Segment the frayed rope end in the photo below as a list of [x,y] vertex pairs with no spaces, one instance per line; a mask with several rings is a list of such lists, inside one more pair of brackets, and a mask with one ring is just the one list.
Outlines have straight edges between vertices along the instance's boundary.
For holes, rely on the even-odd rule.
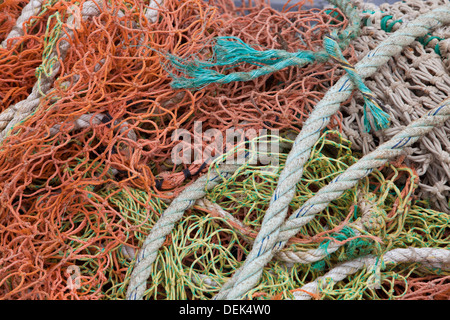
[[368,119],[367,109],[369,109],[372,117],[375,131],[387,128],[390,122],[390,115],[383,111],[382,109],[376,101],[364,95],[364,102],[365,100],[364,109],[364,123],[366,132],[370,132],[371,128],[369,117]]

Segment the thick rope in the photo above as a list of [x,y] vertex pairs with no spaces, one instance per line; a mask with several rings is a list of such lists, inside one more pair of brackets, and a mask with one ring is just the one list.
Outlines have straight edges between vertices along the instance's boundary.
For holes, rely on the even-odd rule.
[[205,174],[181,192],[179,196],[175,198],[159,219],[150,232],[137,255],[133,271],[130,278],[130,282],[128,286],[127,295],[127,300],[142,300],[146,288],[146,284],[151,272],[151,268],[157,256],[157,252],[164,242],[167,236],[172,230],[175,224],[182,218],[185,211],[193,206],[197,200],[203,198],[208,190],[213,188],[225,179],[229,178],[237,169],[240,165],[221,165],[217,173],[213,171],[209,174]]
[[[324,275],[305,285],[298,290],[294,290],[293,295],[295,300],[309,300],[320,293],[320,289],[321,285],[326,285],[330,283],[335,283],[343,280],[348,276],[364,268],[371,269],[373,268],[380,269],[375,266],[382,263],[374,255],[359,258],[349,261],[340,264],[328,272]],[[394,249],[387,252],[382,256],[383,264],[417,263],[421,263],[425,266],[445,270],[450,270],[450,250],[446,249],[426,248],[410,248],[404,249]]]
[[282,227],[278,240],[284,242],[297,233],[299,229],[313,219],[315,214],[321,211],[332,201],[336,199],[345,191],[356,185],[359,180],[371,173],[373,169],[380,167],[402,154],[403,149],[409,147],[422,137],[429,133],[436,127],[442,125],[446,121],[450,119],[450,98],[448,98],[421,118],[414,121],[390,140],[382,144],[375,150],[361,158],[359,161],[351,166],[327,185],[318,191],[313,197],[309,199],[297,210],[292,214]]
[[[341,241],[334,241],[328,241],[327,245],[305,251],[293,250],[282,251],[275,253],[275,259],[285,262],[292,263],[310,264],[324,259],[342,247],[345,243]],[[205,199],[199,199],[196,203],[197,206],[204,208],[212,212],[216,215],[222,218],[232,225],[235,230],[244,238],[246,242],[253,244],[253,239],[250,234],[245,225],[231,214],[225,210],[218,204]],[[376,220],[376,211],[372,209],[374,204],[367,202],[366,200],[359,206],[362,210],[361,218],[357,219],[355,222],[345,225],[353,235],[353,237],[357,237],[361,236],[361,231],[366,230],[365,226],[370,224],[369,221]]]
[[[305,251],[291,250],[279,251],[273,256],[277,259],[285,262],[294,263],[309,264],[320,261],[324,259],[331,254],[335,252],[345,244],[339,241],[329,241],[327,245],[323,247],[322,246],[318,248]],[[366,231],[367,228],[373,228],[378,223],[377,219],[378,211],[374,208],[375,204],[367,199],[360,199],[358,206],[362,212],[360,217],[354,222],[344,226],[350,229],[348,230],[353,233],[353,237],[360,237],[362,231]]]
[[[330,202],[338,198],[347,190],[356,185],[359,180],[370,174],[372,170],[379,167],[401,155],[403,149],[410,146],[423,136],[450,119],[450,97],[435,108],[419,119],[413,122],[391,139],[378,147],[377,149],[363,157],[356,163],[351,166],[344,172],[337,177],[329,184],[321,189],[311,198],[304,203],[302,207],[295,211],[281,227],[275,243],[270,250],[266,247],[265,257],[271,259],[273,255],[285,245],[289,239],[300,231],[300,228],[312,220],[316,214],[326,208]],[[256,269],[262,265],[250,266],[254,269],[239,269],[242,275],[248,275],[248,279],[254,281],[255,275],[259,275],[262,269]],[[252,288],[250,287],[243,288],[236,287],[237,281],[231,292],[240,296]],[[252,282],[248,280],[241,285],[243,286]],[[233,299],[236,296],[232,295],[229,299]]]
[[[279,182],[266,213],[259,233],[254,246],[242,268],[236,271],[233,277],[222,289],[216,297],[218,299],[238,299],[258,282],[264,265],[272,258],[272,251],[275,246],[279,246],[278,236],[282,224],[287,214],[288,206],[295,193],[295,185],[300,181],[304,165],[309,158],[311,149],[320,136],[320,132],[328,123],[331,116],[339,110],[340,104],[349,98],[354,87],[348,76],[343,76],[326,94],[324,98],[318,103],[313,111],[305,122],[302,130],[295,140],[293,148],[289,154],[284,168],[280,175]],[[355,65],[356,72],[363,78],[373,75],[378,67],[386,63],[391,57],[400,53],[404,47],[412,43],[414,39],[428,33],[432,29],[450,23],[450,5],[445,5],[425,14],[394,33],[376,48],[368,53],[365,58]]]

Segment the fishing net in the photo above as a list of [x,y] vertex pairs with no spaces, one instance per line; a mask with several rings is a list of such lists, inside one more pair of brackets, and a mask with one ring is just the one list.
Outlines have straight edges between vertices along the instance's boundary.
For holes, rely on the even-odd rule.
[[[343,132],[353,143],[353,147],[366,153],[375,149],[379,143],[388,140],[404,126],[420,117],[449,95],[449,83],[447,48],[444,43],[449,36],[449,28],[445,26],[439,28],[416,41],[400,55],[392,59],[372,77],[366,79],[366,83],[393,116],[391,128],[371,134],[367,133],[360,134],[363,127],[362,119],[354,112],[360,108],[361,100],[356,94],[348,106],[343,106]],[[412,147],[405,149],[404,163],[415,169],[420,178],[417,196],[427,201],[428,205],[439,211],[450,213],[450,192],[449,181],[450,177],[449,156],[450,147],[449,140],[449,122],[444,126],[436,128]],[[368,3],[359,2],[365,27],[361,31],[361,36],[353,43],[358,56],[362,56],[402,25],[414,19],[421,13],[446,3],[446,1],[409,1],[382,5],[378,7]],[[401,299],[449,299],[447,277],[413,276],[404,281],[408,284],[397,284],[408,291]],[[442,233],[448,233],[448,226],[443,225]],[[425,227],[423,233],[430,229],[429,225]]]
[[[9,50],[1,50],[0,60],[1,62],[0,66],[1,82],[0,95],[2,111],[11,106],[25,99],[30,93],[35,81],[35,71],[42,62],[43,42],[46,21],[49,15],[43,11],[41,16],[35,18],[30,24],[23,34]],[[7,1],[0,4],[0,43],[5,42],[7,36],[14,28],[16,18],[20,16],[22,10],[27,1]]]
[[[234,154],[233,146],[241,146],[240,152],[254,152],[248,144],[258,138],[240,136],[224,148],[199,161],[175,162],[172,151],[179,145],[178,133],[181,129],[186,141],[196,141],[196,132],[209,130],[219,137],[231,129],[262,133],[279,132],[274,141],[281,149],[271,154],[280,161],[277,165],[245,162],[235,174],[207,192],[205,198],[186,211],[182,220],[176,224],[157,254],[145,292],[144,299],[211,299],[241,266],[252,248],[293,141],[315,105],[345,72],[335,63],[313,63],[300,68],[293,66],[248,81],[209,85],[197,90],[171,88],[175,71],[167,58],[169,53],[187,61],[211,58],[215,37],[233,36],[260,49],[302,50],[321,51],[324,36],[347,27],[350,21],[339,8],[309,9],[293,3],[278,12],[262,1],[237,5],[231,1],[166,0],[154,11],[141,1],[49,1],[42,1],[20,28],[14,27],[28,2],[11,0],[1,4],[0,51],[2,116],[1,120],[0,175],[0,295],[1,299],[124,299],[139,248],[172,200],[199,176],[212,173],[213,165]],[[264,269],[259,284],[244,296],[250,299],[285,299],[338,263],[370,254],[380,255],[394,248],[419,247],[447,248],[449,243],[447,178],[449,170],[447,158],[429,157],[427,149],[441,155],[449,131],[441,126],[419,142],[404,159],[378,169],[334,201],[296,235]],[[447,96],[447,74],[439,66],[443,61],[435,49],[434,38],[411,45],[411,56],[398,56],[367,84],[393,116],[391,128],[370,134],[363,129],[361,94],[355,94],[331,120],[312,152],[289,208],[292,212],[376,146]],[[417,263],[385,267],[374,281],[372,270],[364,270],[311,296],[316,299],[384,299],[421,298],[425,295],[448,299],[447,271],[426,268]],[[358,38],[342,51],[351,64],[391,31],[376,27],[382,13],[364,8],[365,23]],[[295,263],[286,258],[288,253],[304,253],[317,248],[324,251],[323,259],[310,264]],[[211,146],[209,139],[188,144],[181,150],[193,160],[196,151],[202,153]],[[414,98],[387,95],[395,74]],[[415,14],[399,4],[384,9],[405,22]],[[255,65],[240,64],[233,71],[252,72]],[[327,255],[327,248],[339,243],[340,248]],[[403,109],[421,103],[412,113]],[[443,39],[446,28],[436,30]],[[428,1],[435,7],[443,1]],[[13,30],[20,34],[8,39]],[[228,71],[222,65],[217,71]]]
[[[172,91],[162,58],[153,49],[187,55],[202,50],[211,37],[241,28],[259,14],[259,21],[252,30],[242,30],[240,35],[255,40],[256,34],[265,24],[267,29],[257,39],[270,47],[282,46],[269,34],[270,24],[282,27],[284,36],[290,42],[297,37],[297,28],[283,26],[294,20],[298,25],[315,22],[317,31],[314,38],[297,45],[315,49],[323,33],[345,24],[321,10],[280,13],[266,6],[261,12],[255,7],[251,17],[239,18],[234,11],[228,13],[231,17],[225,20],[219,9],[199,1],[165,2],[158,21],[151,23],[146,20],[138,3],[116,2],[95,5],[100,14],[83,20],[84,12],[73,10],[71,2],[44,3],[45,11],[37,21],[41,25],[34,28],[24,25],[25,35],[17,42],[1,49],[6,61],[1,66],[7,70],[21,69],[13,77],[27,80],[28,87],[23,86],[24,95],[15,92],[13,102],[8,97],[13,89],[3,86],[3,111],[24,98],[36,82],[50,74],[58,61],[61,67],[52,87],[26,121],[17,124],[3,142],[1,183],[2,193],[2,296],[9,299],[24,298],[98,298],[103,296],[107,286],[125,280],[125,268],[118,263],[121,246],[127,244],[137,249],[151,219],[157,219],[163,210],[153,204],[172,198],[183,188],[186,168],[171,161],[171,152],[177,141],[171,138],[175,129],[182,128],[191,133],[195,121],[204,122],[204,129],[218,128],[221,132],[244,121],[255,128],[298,128],[312,106],[312,101],[321,97],[325,88],[336,78],[336,66],[313,66],[305,70],[286,70],[270,80],[259,79],[244,87],[231,84],[222,88],[210,88],[193,93],[187,90]],[[83,292],[66,291],[67,268],[71,265],[80,266]],[[71,14],[79,20],[70,27],[77,32],[71,37],[65,22]],[[69,44],[65,57],[50,55],[65,43]],[[129,215],[130,205],[145,219],[139,222]],[[258,104],[246,103],[244,113],[241,102],[251,96]],[[6,73],[4,79],[15,89],[14,79]],[[295,78],[286,90],[283,80]],[[261,120],[260,112],[268,112],[266,118]],[[339,123],[338,115],[333,126]],[[272,22],[264,21],[273,16]]]
[[[450,78],[440,51],[440,41],[448,38],[450,29],[446,26],[437,29],[424,37],[418,39],[398,56],[394,57],[373,76],[365,80],[367,85],[392,115],[392,124],[390,128],[372,133],[361,133],[364,127],[362,117],[358,116],[362,100],[356,95],[349,104],[342,108],[344,113],[343,128],[345,134],[353,143],[354,150],[362,150],[364,154],[373,150],[381,143],[388,140],[405,126],[420,117],[449,95]],[[447,125],[435,129],[416,144],[405,149],[405,164],[416,169],[420,177],[420,187],[417,195],[423,199],[429,199],[431,204],[435,209],[449,213],[450,189],[449,126],[447,121]],[[370,50],[374,48],[402,25],[412,20],[422,13],[446,3],[446,1],[414,1],[398,2],[392,5],[384,4],[379,7],[366,3],[360,3],[364,23],[366,26],[362,28],[360,37],[354,41],[355,50],[358,56],[362,57]]]

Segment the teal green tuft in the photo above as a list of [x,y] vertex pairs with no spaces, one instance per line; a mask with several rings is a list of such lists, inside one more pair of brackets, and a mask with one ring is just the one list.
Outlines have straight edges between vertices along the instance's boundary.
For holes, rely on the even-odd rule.
[[[173,80],[171,84],[173,88],[201,88],[212,83],[223,84],[238,81],[248,81],[273,72],[295,65],[300,66],[319,61],[327,61],[327,55],[321,52],[316,53],[311,51],[300,51],[292,53],[282,50],[270,49],[272,50],[259,51],[251,47],[238,38],[234,37],[217,37],[212,49],[213,53],[213,58],[209,61],[202,61],[195,59],[186,63],[182,58],[169,54],[165,55],[174,68],[185,75],[178,77],[171,73]],[[227,66],[231,68],[243,63],[247,63],[259,66],[259,68],[248,72],[235,72],[227,74],[223,74],[213,69],[214,67]]]
[[[334,233],[330,236],[333,238],[339,241],[343,241],[351,237],[355,236],[354,230],[346,226],[342,228],[340,232]],[[326,240],[322,242],[321,242],[319,246],[319,248],[323,249],[326,252],[328,248],[328,247],[332,240]]]
[[345,58],[336,40],[331,36],[325,36],[323,41],[325,50],[335,62],[339,63],[343,69],[345,69],[350,79],[357,88],[362,94],[365,102],[364,109],[364,119],[365,129],[369,132],[371,128],[370,122],[368,118],[367,109],[369,109],[374,121],[375,130],[379,130],[388,127],[390,116],[385,112],[384,112],[376,101],[372,92],[364,83],[362,77],[357,73],[355,69]]
[[[367,255],[371,252],[373,248],[371,240],[366,238],[359,237],[346,242],[344,246],[345,250],[345,255],[340,259],[353,259],[359,256]],[[348,239],[356,236],[355,232],[352,228],[345,226],[338,232],[332,234],[331,237],[339,241],[344,241]],[[322,250],[327,251],[328,247],[332,240],[327,240],[322,242],[319,246]],[[320,267],[317,264],[316,268]]]
[[382,18],[380,22],[381,29],[387,32],[391,32],[393,27],[396,23],[401,23],[404,22],[400,19],[392,21],[388,26],[386,23],[394,17],[391,15],[387,15]]
[[324,260],[321,260],[316,262],[312,264],[311,263],[311,268],[312,270],[321,272],[325,270],[326,265]]
[[364,97],[364,102],[365,100],[364,109],[364,120],[365,130],[369,133],[371,129],[371,125],[367,115],[367,109],[369,109],[374,121],[374,126],[376,131],[379,130],[383,129],[388,127],[390,122],[390,116],[380,108],[378,104],[372,102],[374,101],[370,99],[365,96]]

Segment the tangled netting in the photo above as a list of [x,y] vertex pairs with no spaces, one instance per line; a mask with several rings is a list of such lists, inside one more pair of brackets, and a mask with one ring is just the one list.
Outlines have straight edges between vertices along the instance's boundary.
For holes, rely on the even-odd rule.
[[[364,154],[375,149],[381,143],[388,140],[405,126],[419,118],[450,94],[450,76],[446,62],[446,47],[440,45],[441,40],[448,39],[450,35],[450,30],[449,26],[443,26],[423,37],[417,39],[412,45],[379,69],[375,75],[366,79],[366,84],[374,93],[393,117],[391,128],[373,133],[366,133],[362,131],[364,127],[362,117],[358,116],[362,100],[356,94],[349,104],[343,107],[345,118],[343,122],[344,133],[353,143],[354,150],[362,150]],[[421,178],[418,196],[424,199],[430,199],[430,204],[436,209],[450,214],[450,143],[448,138],[450,134],[450,122],[446,125],[436,128],[414,145],[405,149],[405,164],[414,167]],[[365,26],[362,28],[360,37],[353,42],[357,56],[362,57],[404,24],[414,19],[422,13],[447,3],[445,0],[413,0],[405,2],[397,2],[391,5],[383,4],[379,8],[369,3],[358,3]]]
[[[279,160],[278,166],[246,163],[233,174],[206,193],[171,230],[153,263],[144,299],[212,299],[243,263],[257,235],[293,141],[310,112],[345,71],[332,62],[310,64],[300,68],[293,66],[249,81],[210,85],[198,90],[172,89],[172,71],[165,54],[171,53],[188,60],[192,57],[209,58],[214,37],[231,35],[264,49],[321,51],[324,36],[347,27],[349,20],[339,8],[305,9],[301,3],[276,11],[263,1],[237,6],[231,1],[163,0],[160,6],[139,1],[8,1],[0,3],[0,131],[0,299],[125,299],[137,252],[166,208],[199,175],[210,174],[215,157],[179,164],[172,157],[180,128],[194,142],[199,128],[224,135],[230,129],[278,131],[279,150],[271,155]],[[448,248],[450,241],[448,199],[448,159],[440,148],[448,147],[448,126],[435,129],[403,158],[380,167],[334,201],[292,239],[264,269],[259,284],[243,296],[249,299],[291,299],[304,285],[319,278],[338,263],[371,254],[377,256],[396,248]],[[364,133],[360,94],[355,94],[332,119],[314,147],[289,208],[293,211],[367,153],[448,95],[448,74],[432,40],[422,39],[381,69],[367,84],[393,116],[391,128],[379,133]],[[313,299],[449,299],[449,272],[413,262],[364,269],[340,282],[321,286],[320,294],[310,293]],[[391,23],[386,31],[386,17],[376,8],[368,9],[360,2],[361,16],[365,18],[361,36],[342,52],[351,64],[401,23]],[[436,6],[444,1],[436,0],[382,8],[404,22],[414,17],[415,6]],[[297,263],[289,257],[319,249],[322,258],[310,263]],[[225,148],[239,145],[247,152],[253,152],[242,136]],[[188,148],[202,152],[211,144],[205,139]],[[389,94],[394,82],[407,94]],[[241,64],[234,70],[251,71],[256,66]],[[17,26],[26,9],[33,4],[31,14]],[[436,30],[445,39],[445,28]]]

